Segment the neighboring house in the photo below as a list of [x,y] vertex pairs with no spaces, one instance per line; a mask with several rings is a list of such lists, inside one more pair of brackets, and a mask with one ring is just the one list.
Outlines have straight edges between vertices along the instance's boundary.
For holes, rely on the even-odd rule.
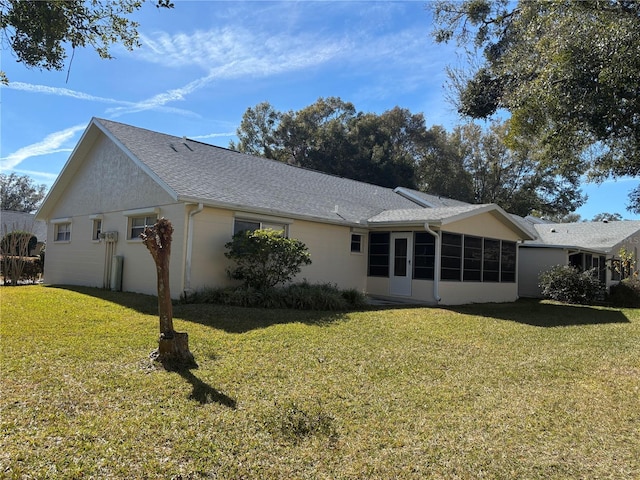
[[235,232],[245,229],[277,228],[307,244],[313,263],[304,267],[297,280],[334,283],[343,288],[355,288],[368,294],[431,303],[453,304],[515,301],[518,296],[518,242],[535,238],[497,204],[471,205],[403,188],[390,189],[338,177],[181,138],[96,118],[90,123],[36,216],[49,224],[45,283],[108,287],[121,284],[123,290],[156,294],[156,275],[153,260],[139,238],[141,230],[163,216],[171,221],[174,227],[171,261],[171,291],[174,298],[186,291],[232,283],[224,271],[229,265],[224,246]]
[[571,265],[583,270],[595,269],[601,281],[607,288],[621,280],[620,274],[613,268],[620,259],[621,249],[632,255],[634,259],[638,259],[638,250],[640,246],[640,221],[612,221],[551,224],[527,217],[521,220],[521,224],[525,224],[536,238],[520,245],[519,294],[524,297],[541,297],[541,291],[538,285],[538,275],[556,265]]
[[33,251],[29,252],[32,255],[38,255],[47,241],[47,225],[45,221],[40,220],[36,220],[36,215],[31,213],[21,212],[16,211],[2,210],[0,213],[0,236],[4,236],[8,233],[15,231],[26,231],[30,232],[36,237],[38,241]]

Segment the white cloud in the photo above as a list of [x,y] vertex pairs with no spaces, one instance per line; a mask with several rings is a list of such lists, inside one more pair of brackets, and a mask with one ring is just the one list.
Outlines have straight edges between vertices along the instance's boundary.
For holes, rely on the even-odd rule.
[[161,31],[153,38],[147,35],[140,35],[143,48],[136,53],[144,60],[167,67],[180,68],[188,66],[198,66],[218,78],[234,78],[250,75],[264,75],[295,70],[323,63],[338,56],[344,51],[346,46],[343,42],[310,35],[291,35],[284,33],[272,35],[265,31],[251,31],[241,28],[228,28],[205,31],[197,31],[191,34],[180,33],[172,35]]
[[236,136],[236,132],[230,132],[228,133],[212,133],[203,135],[195,136],[189,136],[188,138],[195,140],[209,139],[214,138],[219,138],[232,137]]
[[64,88],[55,87],[51,87],[43,85],[31,84],[20,82],[11,82],[3,88],[5,88],[36,93],[69,97],[82,100],[94,101],[104,103],[121,104],[125,105],[131,103],[111,98],[109,98],[96,96]]
[[[169,107],[164,107],[164,103],[150,104],[143,108],[136,109],[140,103],[97,96],[69,89],[57,87],[19,82],[11,82],[3,88],[6,88],[35,93],[74,98],[80,100],[119,105],[124,109],[128,109],[135,111],[152,109],[169,113],[173,113],[186,116],[199,117],[194,112],[187,110]],[[108,109],[107,113],[111,111],[116,111],[119,109]]]
[[62,152],[71,152],[73,149],[67,146],[72,139],[73,140],[77,133],[85,129],[86,124],[78,125],[50,134],[41,141],[21,148],[5,157],[2,158],[1,170],[12,170],[23,161],[28,158]]

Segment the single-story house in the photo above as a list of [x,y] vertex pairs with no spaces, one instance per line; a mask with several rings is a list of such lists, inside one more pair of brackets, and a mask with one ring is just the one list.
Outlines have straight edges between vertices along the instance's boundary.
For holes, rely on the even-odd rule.
[[[608,288],[622,279],[619,266],[621,253],[625,252],[638,260],[638,249],[640,245],[640,221],[613,221],[570,223],[549,223],[530,217],[520,220],[521,224],[527,227],[536,239],[528,240],[519,245],[519,294],[523,297],[541,297],[541,291],[538,285],[538,275],[556,265],[571,265],[583,271],[595,269],[602,283]],[[634,270],[639,266],[635,265]]]
[[38,255],[46,243],[47,237],[47,223],[41,220],[36,220],[35,214],[31,213],[7,210],[2,210],[0,213],[0,236],[3,236],[14,231],[26,231],[32,233],[37,239],[36,247],[28,254],[32,255]]
[[89,124],[36,216],[49,224],[45,276],[45,283],[82,285],[156,294],[154,262],[139,238],[142,229],[162,216],[170,220],[174,227],[170,273],[173,298],[187,291],[232,283],[224,271],[229,265],[224,246],[236,231],[251,228],[276,228],[306,243],[313,263],[304,267],[296,280],[336,283],[340,288],[354,288],[371,295],[428,303],[459,304],[478,302],[506,302],[518,299],[518,243],[535,238],[528,230],[496,204],[472,205],[400,187],[393,189],[367,184],[232,151],[181,137],[173,136],[94,117]]

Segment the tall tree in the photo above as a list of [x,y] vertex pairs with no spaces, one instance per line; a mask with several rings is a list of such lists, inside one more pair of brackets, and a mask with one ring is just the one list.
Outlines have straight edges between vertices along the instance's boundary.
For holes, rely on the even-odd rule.
[[517,149],[509,149],[506,144],[510,122],[493,122],[488,129],[482,129],[479,125],[472,123],[456,127],[452,135],[454,144],[458,144],[463,157],[464,170],[472,177],[474,203],[497,203],[509,212],[525,216],[534,210],[541,212],[545,215],[566,215],[583,204],[585,199],[573,183],[554,173],[555,167],[536,161],[536,151],[522,141]]
[[268,102],[261,102],[253,108],[248,108],[244,114],[238,132],[239,141],[237,144],[231,141],[229,147],[234,150],[253,155],[261,156],[272,159],[277,159],[278,155],[279,142],[276,139],[276,132],[283,114],[275,110],[273,106]]
[[44,197],[47,187],[43,184],[37,186],[29,176],[19,176],[14,173],[8,174],[0,174],[0,209],[30,213],[35,211]]
[[396,108],[380,115],[357,112],[353,104],[334,97],[319,99],[313,104],[298,111],[278,112],[269,103],[262,103],[246,111],[237,132],[238,144],[231,143],[229,147],[245,152],[336,175],[389,187],[402,186],[415,187],[416,144],[423,140],[426,131],[423,115],[412,115],[408,110]]
[[[110,48],[111,44],[120,43],[129,50],[139,46],[137,27],[140,25],[127,17],[140,9],[145,0],[70,0],[60,1],[0,0],[0,27],[3,39],[3,48],[9,48],[14,54],[17,60],[29,67],[51,70],[63,70],[68,54],[66,48],[93,47],[101,58],[111,58]],[[155,0],[157,8],[173,8],[172,0]],[[0,72],[0,76],[3,82],[7,82],[4,72]]]
[[[584,171],[597,182],[612,177],[640,175],[640,55],[640,2],[632,0],[518,0],[437,1],[433,6],[436,27],[434,34],[437,41],[446,42],[455,39],[461,44],[480,52],[483,57],[465,74],[451,70],[452,83],[460,112],[473,118],[486,118],[503,109],[511,113],[510,141],[517,145],[516,138],[524,138],[537,145],[541,161],[555,166],[555,173],[566,176],[572,183]],[[630,194],[629,209],[640,213],[640,186]]]

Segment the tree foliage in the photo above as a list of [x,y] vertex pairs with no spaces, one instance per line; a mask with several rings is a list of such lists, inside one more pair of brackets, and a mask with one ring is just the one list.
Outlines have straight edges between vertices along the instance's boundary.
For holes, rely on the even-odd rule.
[[38,207],[45,195],[46,187],[44,184],[37,186],[29,176],[19,176],[14,173],[10,174],[0,174],[0,208],[3,210],[9,210],[29,213],[35,211]]
[[[141,8],[145,0],[94,0],[36,1],[14,0],[0,0],[0,26],[3,37],[3,48],[9,48],[15,56],[17,61],[29,67],[51,70],[63,70],[68,53],[66,48],[92,47],[101,58],[111,58],[110,45],[119,43],[129,50],[139,46],[137,27],[140,25],[127,17]],[[156,0],[156,7],[173,8],[171,0]]]
[[510,212],[525,215],[534,210],[550,215],[565,214],[580,206],[584,200],[577,187],[578,176],[567,179],[554,174],[552,166],[540,164],[534,147],[521,139],[518,151],[507,147],[508,125],[495,122],[487,130],[475,124],[459,126],[450,134],[441,126],[426,127],[423,115],[398,107],[379,114],[358,112],[352,103],[333,97],[325,99],[321,98],[313,104],[296,112],[279,112],[266,101],[246,110],[237,133],[240,142],[229,145],[233,149],[340,176],[387,187],[401,186],[418,189],[429,193],[472,203],[498,203]]
[[237,131],[239,142],[230,144],[230,148],[243,152],[281,161],[291,164],[357,180],[390,187],[401,185],[411,187],[416,185],[415,175],[416,147],[426,132],[422,114],[414,115],[405,109],[396,108],[380,115],[357,112],[353,104],[334,97],[319,99],[313,104],[298,111],[279,112],[267,102],[259,104],[254,108],[248,108]]
[[571,181],[554,173],[554,167],[536,160],[536,151],[524,143],[516,150],[507,147],[507,137],[509,133],[509,123],[493,122],[486,130],[473,122],[455,128],[451,139],[461,153],[463,167],[470,177],[472,183],[473,203],[497,203],[509,212],[524,216],[534,211],[541,212],[545,215],[566,215],[582,205],[585,200],[577,186],[578,178]]
[[302,266],[311,264],[311,260],[305,244],[299,240],[282,237],[283,232],[270,229],[261,229],[253,231],[247,230],[237,233],[232,240],[225,245],[226,250],[225,256],[234,261],[235,266],[226,270],[231,278],[243,281],[246,286],[263,291],[276,285],[290,281],[300,271]]
[[[441,42],[455,40],[482,55],[479,63],[466,72],[451,70],[451,82],[460,112],[473,118],[487,118],[503,109],[510,112],[510,146],[515,149],[519,138],[535,144],[541,160],[555,167],[555,172],[570,179],[585,172],[597,182],[611,176],[640,176],[640,98],[638,91],[640,76],[640,2],[629,0],[522,0],[515,2],[504,0],[437,1],[433,7],[436,26],[434,37]],[[640,186],[630,196],[630,209],[640,213]]]
[[623,219],[622,215],[618,213],[613,213],[604,212],[596,214],[591,220],[592,222],[613,221],[622,221]]

